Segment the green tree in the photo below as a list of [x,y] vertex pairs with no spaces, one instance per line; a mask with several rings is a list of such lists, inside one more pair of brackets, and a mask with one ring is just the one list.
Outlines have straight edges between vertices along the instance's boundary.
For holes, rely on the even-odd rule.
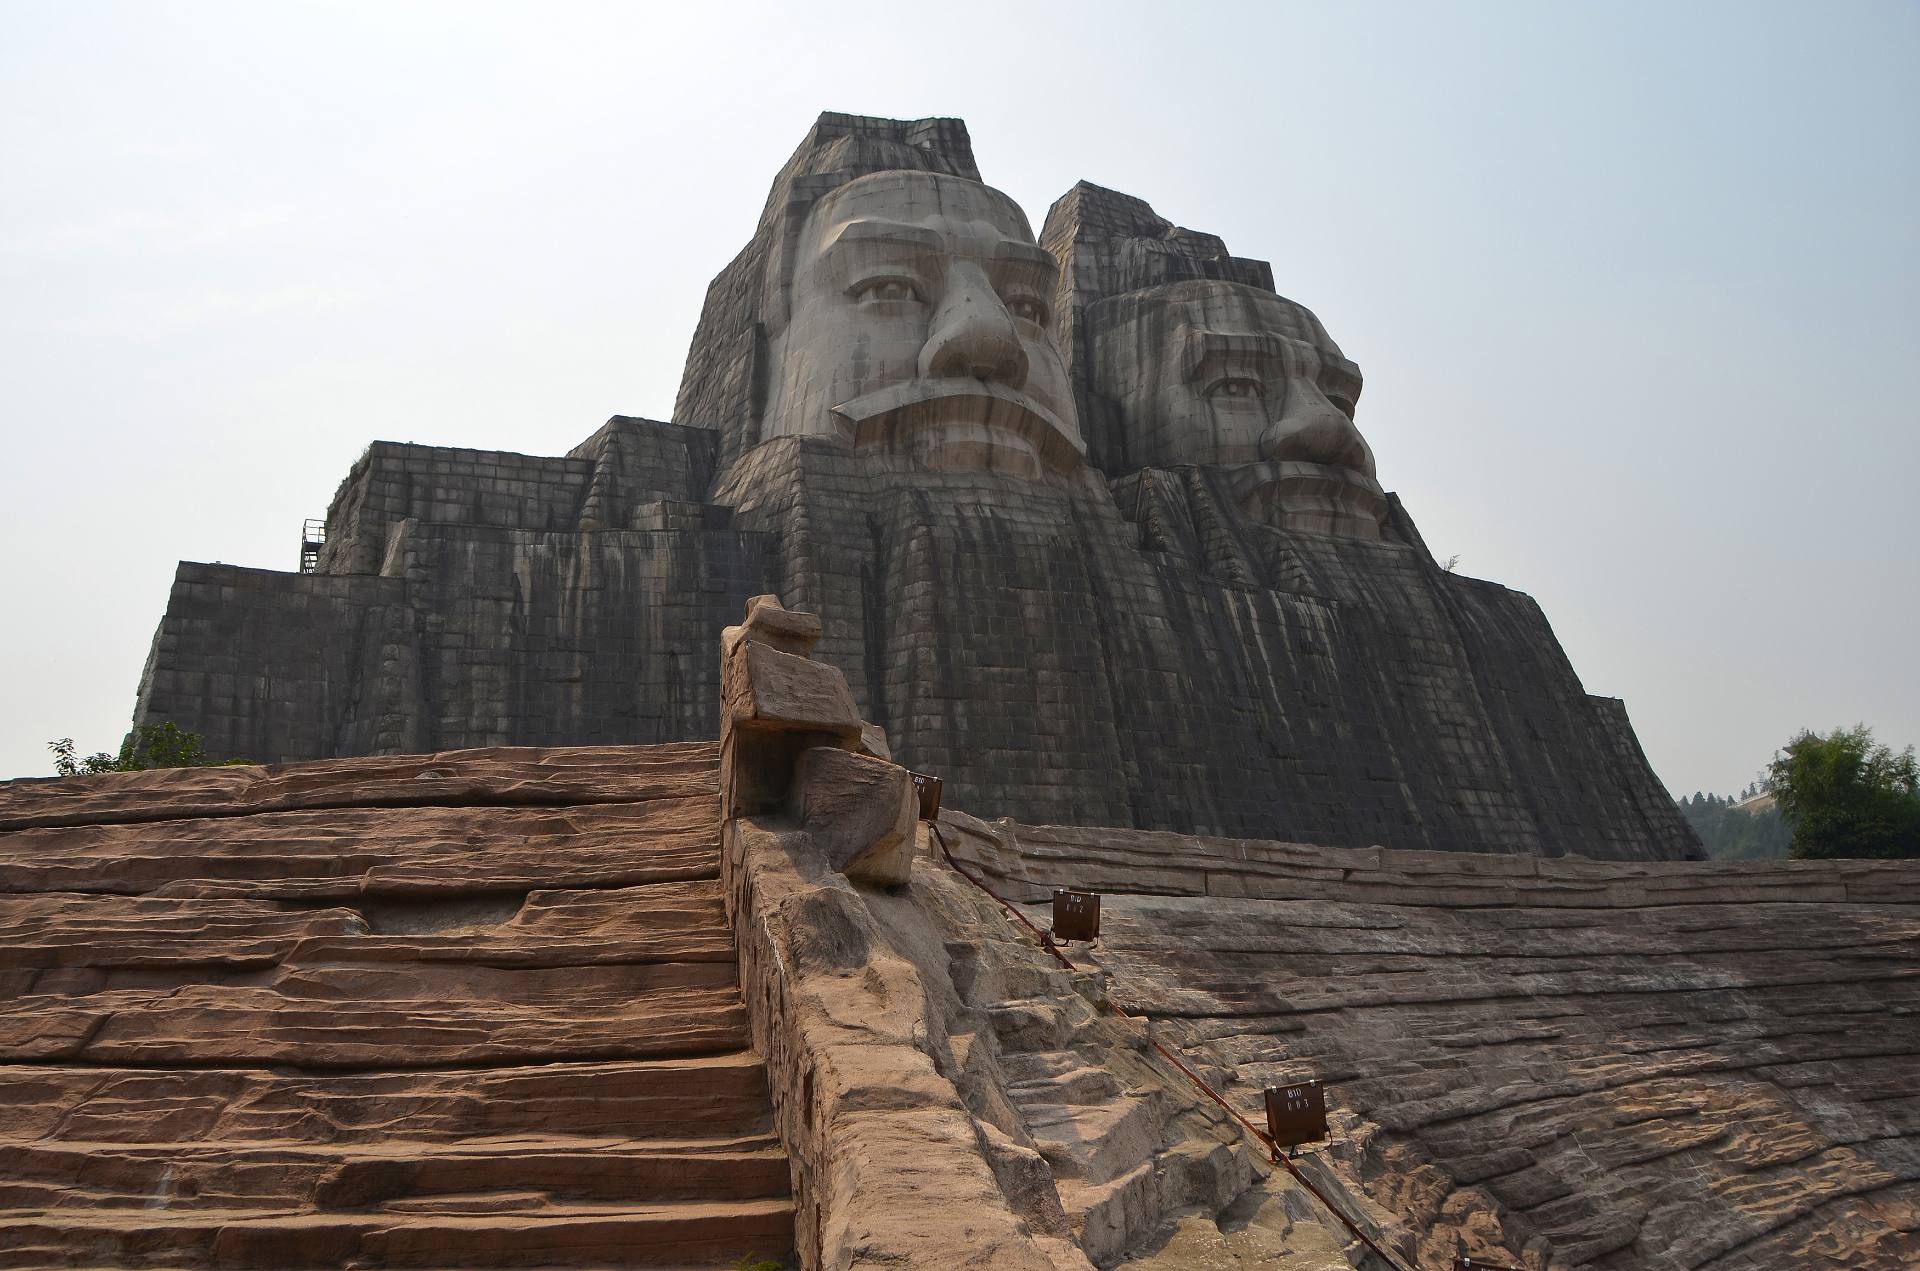
[[141,725],[132,730],[124,740],[117,756],[102,752],[80,757],[71,738],[64,738],[48,743],[55,757],[56,774],[63,777],[113,772],[247,763],[244,759],[218,761],[206,755],[203,738],[197,733],[181,729],[172,721]]
[[1795,737],[1768,767],[1772,790],[1793,831],[1791,854],[1797,858],[1884,857],[1920,857],[1920,772],[1912,746],[1898,754],[1877,743],[1865,724],[1820,735],[1807,730]]

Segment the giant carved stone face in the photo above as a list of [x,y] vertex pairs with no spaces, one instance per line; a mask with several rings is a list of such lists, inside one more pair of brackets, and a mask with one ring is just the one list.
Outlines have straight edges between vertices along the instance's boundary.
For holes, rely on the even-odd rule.
[[1095,389],[1120,408],[1130,465],[1137,467],[1208,465],[1230,467],[1235,491],[1250,514],[1275,525],[1377,540],[1387,512],[1370,449],[1352,422],[1362,380],[1357,367],[1342,355],[1308,310],[1266,290],[1223,281],[1188,281],[1103,301],[1090,317]]
[[975,181],[920,172],[892,171],[863,176],[828,193],[811,209],[792,248],[788,317],[773,346],[776,375],[762,436],[824,435],[933,469],[990,471],[1025,477],[1077,471],[1085,453],[1063,364],[1046,326],[1059,266],[1035,241],[1022,212],[1004,195]]

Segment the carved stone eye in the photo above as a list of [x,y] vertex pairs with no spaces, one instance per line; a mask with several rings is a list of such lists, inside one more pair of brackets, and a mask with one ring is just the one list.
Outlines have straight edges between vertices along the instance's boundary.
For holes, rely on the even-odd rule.
[[1343,395],[1335,393],[1330,393],[1326,395],[1329,402],[1350,420],[1354,419],[1355,405],[1351,399]]
[[1006,302],[1007,309],[1013,317],[1026,320],[1038,324],[1044,324],[1048,316],[1046,306],[1039,301],[1023,297],[1015,297]]
[[879,279],[862,284],[854,290],[854,299],[858,302],[916,301],[921,298],[918,290],[913,283],[902,279]]
[[1264,397],[1264,387],[1259,381],[1246,378],[1231,378],[1220,381],[1210,388],[1207,395],[1211,399],[1231,399],[1241,401],[1257,400]]

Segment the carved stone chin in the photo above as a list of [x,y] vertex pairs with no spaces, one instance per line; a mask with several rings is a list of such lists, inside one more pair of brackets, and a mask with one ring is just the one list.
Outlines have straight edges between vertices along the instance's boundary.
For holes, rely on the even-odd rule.
[[786,316],[772,337],[773,385],[760,436],[806,435],[832,438],[902,466],[989,472],[1028,478],[1084,471],[1085,450],[1065,369],[1047,322],[1059,275],[1056,260],[1036,244],[1023,213],[1008,197],[974,180],[916,171],[886,171],[860,177],[825,194],[807,214],[793,241]]
[[1225,468],[1237,503],[1251,519],[1277,528],[1381,541],[1389,510],[1386,496],[1375,480],[1351,468],[1294,461],[1264,461]]

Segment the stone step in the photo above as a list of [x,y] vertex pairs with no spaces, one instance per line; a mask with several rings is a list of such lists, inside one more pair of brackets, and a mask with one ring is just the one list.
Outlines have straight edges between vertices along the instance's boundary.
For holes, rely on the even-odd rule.
[[1060,1050],[1072,1032],[1067,1013],[1057,1001],[1036,998],[1011,1000],[985,1009],[1004,1053],[1025,1053]]
[[792,1248],[793,1208],[785,1198],[638,1206],[554,1205],[535,1213],[485,1214],[457,1213],[262,1214],[258,1211],[217,1209],[66,1212],[50,1215],[0,1211],[0,1267],[89,1266],[307,1269],[356,1265],[395,1268],[514,1268],[535,1266],[604,1267],[715,1264],[756,1256],[782,1257]]
[[344,808],[154,822],[133,833],[114,825],[59,826],[0,833],[0,893],[69,892],[325,901],[465,899],[476,894],[551,888],[632,886],[719,877],[718,792],[709,790],[677,799],[565,808],[488,808],[484,831],[476,833],[473,808]]
[[234,981],[242,976],[265,981],[280,967],[413,963],[421,980],[469,965],[512,968],[686,962],[733,962],[733,948],[717,880],[689,880],[619,888],[498,892],[467,898],[400,897],[294,905],[275,900],[170,895],[137,897],[72,891],[25,895],[0,893],[0,991],[13,996]]
[[787,1195],[789,1185],[787,1159],[770,1136],[743,1139],[646,1141],[578,1139],[445,1143],[391,1141],[366,1145],[144,1143],[128,1145],[68,1141],[57,1145],[0,1141],[6,1176],[0,1179],[0,1210],[49,1210],[82,1206],[98,1208],[202,1206],[217,1209],[299,1207],[326,1211],[380,1208],[437,1209],[446,1196],[487,1197],[517,1192],[539,1198],[536,1207],[557,1201],[657,1202],[692,1199],[737,1200]]
[[1098,1104],[1021,1104],[1020,1113],[1035,1146],[1053,1167],[1057,1178],[1101,1183],[1117,1177],[1151,1159],[1160,1146],[1158,1120],[1150,1100],[1125,1098]]
[[766,1068],[757,1054],[738,1049],[710,1056],[596,1063],[555,1063],[467,1070],[306,1073],[244,1068],[153,1070],[51,1065],[0,1065],[0,1137],[135,1144],[148,1141],[283,1144],[293,1140],[331,1145],[510,1137],[733,1138],[766,1133],[771,1120]]
[[1105,1070],[1088,1066],[1080,1055],[1070,1050],[1016,1054],[1002,1057],[1002,1069],[1008,1079],[1008,1093],[1019,1103],[1099,1104],[1119,1097],[1121,1090],[1118,1080]]
[[293,1065],[309,1069],[356,1069],[619,1059],[719,1053],[748,1045],[747,1019],[729,962],[674,963],[531,969],[445,965],[429,978],[402,964],[359,964],[283,970],[261,984],[214,983],[65,994],[44,992],[0,1002],[0,1060],[41,1062],[75,1060],[125,1067]]
[[1161,1200],[1162,1181],[1154,1161],[1146,1160],[1114,1178],[1096,1182],[1079,1179],[1062,1179],[1058,1187],[1060,1201],[1088,1258],[1103,1266],[1135,1245],[1159,1223],[1163,1207]]

